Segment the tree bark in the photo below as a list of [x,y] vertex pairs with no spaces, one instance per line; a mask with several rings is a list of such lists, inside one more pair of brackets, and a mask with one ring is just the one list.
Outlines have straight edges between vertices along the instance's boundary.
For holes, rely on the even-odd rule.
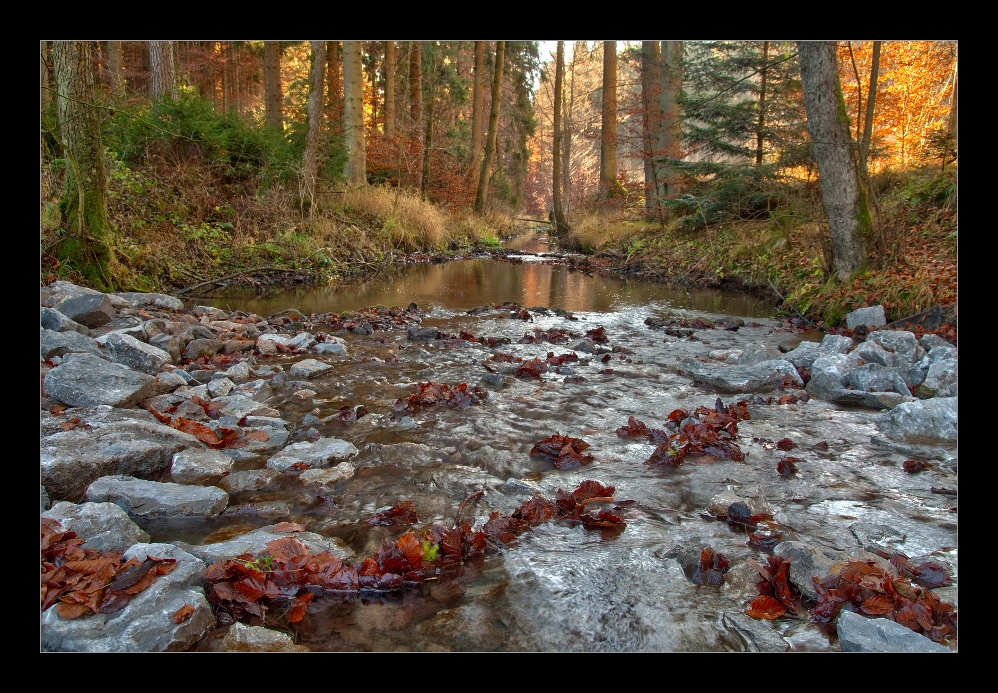
[[324,77],[326,58],[325,41],[310,41],[311,51],[310,89],[307,101],[307,115],[308,123],[303,164],[302,203],[308,202],[310,216],[317,202],[315,197],[321,146],[321,136],[323,107]]
[[562,103],[564,75],[564,41],[557,41],[556,66],[554,90],[554,103],[553,126],[554,131],[553,146],[553,213],[556,234],[561,235],[569,230],[564,215],[562,206],[561,155],[562,133]]
[[421,43],[417,41],[410,41],[409,83],[409,99],[411,126],[407,135],[419,143],[419,148],[416,159],[418,169],[416,175],[417,188],[422,189],[422,134],[423,116],[422,79],[421,62],[422,58]]
[[358,41],[343,41],[344,124],[344,131],[348,154],[344,172],[350,185],[354,187],[366,186],[366,164],[363,91],[364,82],[362,60],[362,43]]
[[865,189],[861,180],[856,148],[850,132],[849,120],[839,80],[835,41],[799,41],[798,46],[804,100],[815,159],[818,165],[823,202],[830,230],[834,271],[838,280],[845,281],[867,265],[872,238],[872,226]]
[[874,116],[881,49],[882,41],[874,41],[872,52],[871,68],[865,122],[859,156],[861,169],[864,177],[868,177],[867,165],[872,134]]
[[114,290],[117,281],[112,246],[112,232],[107,215],[107,171],[99,117],[95,101],[94,67],[91,43],[83,41],[55,41],[52,46],[57,98],[56,102],[62,141],[67,164],[61,207],[71,232],[60,244],[57,254],[58,258],[74,265],[90,280],[105,290]]
[[482,139],[483,127],[484,93],[484,41],[475,41],[474,58],[472,125],[472,145],[469,171],[474,180],[474,184],[477,191],[483,152],[483,143]]
[[266,122],[269,127],[283,129],[283,95],[282,91],[280,58],[281,54],[279,41],[264,41],[264,79]]
[[496,151],[502,85],[505,57],[505,41],[497,41],[494,71],[492,86],[490,115],[487,136],[474,207],[475,212],[479,214],[483,213],[489,185],[489,174]]
[[758,115],[756,131],[756,141],[755,174],[757,179],[761,179],[761,169],[763,160],[764,144],[764,130],[766,122],[766,108],[767,106],[766,95],[769,41],[763,41],[763,46],[762,63],[760,71],[760,93],[758,105]]
[[[658,137],[658,156],[676,160],[681,159],[681,112],[679,102],[679,97],[682,91],[683,71],[682,65],[683,47],[682,41],[661,41],[661,52],[663,64],[660,76],[662,86],[659,92],[659,100],[662,119]],[[665,196],[674,197],[681,193],[680,176],[675,167],[664,161],[659,166],[659,183],[664,186]]]
[[108,57],[109,79],[109,85],[113,91],[118,91],[121,87],[123,82],[122,71],[124,66],[122,45],[121,41],[108,41]]
[[604,41],[602,87],[602,117],[600,163],[600,174],[598,200],[605,201],[614,197],[617,189],[617,163],[616,118],[617,99],[616,94],[616,74],[617,68],[616,41]]
[[[430,69],[427,87],[427,95],[425,133],[423,147],[423,159],[421,187],[420,191],[424,199],[428,199],[429,187],[429,181],[431,173],[431,156],[433,128],[434,95],[437,67],[437,51],[432,49],[430,57]],[[435,48],[435,42],[431,42],[431,47]]]
[[344,133],[344,115],[345,105],[343,95],[343,88],[341,76],[342,68],[342,47],[340,41],[328,41],[326,45],[326,66],[327,96],[324,110],[332,132],[339,133]]
[[173,41],[149,41],[149,45],[151,72],[151,96],[154,103],[159,102],[166,98],[175,99],[177,95],[176,82],[176,75],[174,67]]
[[384,67],[385,75],[384,133],[386,137],[391,138],[395,136],[395,122],[396,116],[395,93],[395,79],[396,49],[394,41],[385,41],[385,63]]
[[657,156],[658,134],[661,128],[662,115],[659,106],[659,93],[661,89],[660,74],[662,68],[659,41],[642,41],[640,74],[641,74],[643,154],[645,181],[645,219],[662,222],[663,218],[661,199],[665,196],[664,181],[660,181],[658,175],[658,165],[655,158]]

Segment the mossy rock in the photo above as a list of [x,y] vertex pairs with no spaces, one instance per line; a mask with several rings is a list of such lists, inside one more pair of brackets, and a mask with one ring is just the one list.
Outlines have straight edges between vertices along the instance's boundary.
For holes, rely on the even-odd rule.
[[61,215],[58,202],[50,202],[44,204],[41,211],[41,217],[40,222],[42,231],[54,231],[60,227],[61,223]]

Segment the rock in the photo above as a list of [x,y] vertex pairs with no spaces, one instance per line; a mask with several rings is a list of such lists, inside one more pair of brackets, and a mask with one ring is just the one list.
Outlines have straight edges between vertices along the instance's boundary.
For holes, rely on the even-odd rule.
[[327,491],[337,483],[354,475],[356,469],[348,462],[341,462],[334,467],[325,469],[309,469],[302,472],[299,476],[299,481],[304,484],[311,486],[316,486],[323,491]]
[[917,653],[942,652],[952,652],[948,648],[891,620],[884,618],[867,618],[847,610],[842,610],[837,618],[836,629],[840,646],[843,652]]
[[218,451],[208,448],[201,449],[191,448],[178,452],[173,456],[170,470],[170,474],[173,481],[180,484],[197,485],[210,485],[215,484],[224,476],[230,473],[233,465],[233,459]]
[[42,513],[41,517],[56,519],[65,531],[75,532],[77,536],[85,540],[82,546],[105,552],[118,550],[123,552],[135,544],[147,543],[150,539],[149,534],[136,525],[118,505],[108,502],[86,502],[79,505],[64,501],[55,504],[49,511]]
[[131,516],[150,518],[181,517],[210,517],[221,513],[228,505],[228,494],[217,487],[204,487],[165,482],[148,481],[124,475],[113,475],[99,478],[87,488],[86,499],[91,502],[111,502],[118,505]]
[[86,407],[105,404],[117,407],[129,407],[158,393],[157,383],[153,377],[118,364],[114,364],[98,356],[88,353],[77,353],[71,358],[65,358],[61,364],[47,373],[44,380],[44,389],[48,395],[70,406],[77,407]]
[[[127,560],[134,556],[142,560],[147,556],[177,559],[176,567],[168,575],[158,575],[151,585],[134,596],[124,609],[110,614],[96,613],[70,620],[59,617],[53,607],[41,614],[40,649],[44,651],[67,652],[150,652],[183,651],[203,637],[216,623],[212,610],[203,592],[205,563],[172,544],[144,544],[133,545],[123,556]],[[186,605],[194,607],[194,612],[180,624],[175,624],[170,617]]]
[[183,301],[175,297],[159,293],[123,292],[116,292],[115,295],[127,301],[134,307],[147,307],[160,308],[171,311],[180,311],[184,309],[184,305]]
[[920,358],[916,356],[917,351],[920,346],[914,334],[907,331],[885,330],[877,330],[868,335],[867,340],[878,344],[887,351],[894,353],[911,364]]
[[745,347],[737,358],[737,365],[754,365],[766,361],[775,360],[783,358],[781,353],[777,348],[770,344],[756,342]]
[[333,370],[334,366],[315,359],[305,359],[292,365],[288,372],[291,377],[309,379],[321,376]]
[[783,383],[795,388],[803,388],[804,384],[798,372],[791,362],[781,359],[764,361],[748,366],[718,366],[711,364],[703,364],[694,359],[685,359],[680,362],[681,370],[693,378],[694,383],[707,384],[725,393],[767,392],[777,388]]
[[40,309],[40,326],[46,329],[58,332],[74,331],[89,337],[89,328],[69,318],[57,310],[42,306]]
[[857,309],[847,314],[845,318],[847,328],[851,329],[855,329],[861,325],[868,327],[866,328],[880,327],[887,324],[885,311],[882,305],[878,305],[869,307]]
[[212,338],[196,338],[189,341],[184,352],[184,358],[193,361],[203,357],[210,357],[220,353],[223,349],[223,345],[220,340]]
[[234,494],[242,492],[262,490],[280,474],[276,469],[259,469],[257,470],[243,470],[230,473],[219,482],[218,486],[230,494]]
[[344,345],[339,343],[333,343],[326,341],[328,342],[321,342],[315,345],[315,349],[319,354],[345,356],[347,355],[347,351]]
[[436,340],[438,332],[437,328],[412,326],[408,328],[407,333],[408,340],[413,341],[423,341]]
[[42,361],[47,361],[57,356],[61,357],[68,353],[87,353],[100,358],[102,357],[98,343],[93,339],[77,331],[64,331],[60,332],[43,328],[40,332],[40,356]]
[[924,381],[916,388],[915,393],[918,397],[924,398],[939,397],[956,397],[958,393],[958,361],[954,358],[935,361],[930,365]]
[[310,648],[300,645],[296,645],[290,635],[260,626],[248,626],[236,621],[229,629],[219,645],[219,650],[226,652],[308,652]]
[[152,375],[157,374],[165,364],[174,362],[172,357],[167,351],[143,342],[129,335],[118,333],[110,333],[97,338],[96,341],[107,360],[127,367],[133,370]]
[[319,468],[331,466],[335,463],[357,455],[360,451],[352,444],[340,438],[320,438],[314,442],[304,441],[291,444],[273,456],[267,461],[266,466],[270,469],[281,471],[299,462],[306,464],[311,468]]
[[271,524],[221,542],[198,545],[191,545],[184,542],[175,542],[177,546],[200,558],[208,564],[224,561],[246,553],[258,555],[267,550],[267,543],[277,539],[292,537],[303,542],[310,552],[314,555],[325,551],[342,560],[348,560],[354,556],[354,552],[338,537],[332,538],[309,532],[284,533],[275,531],[277,524]]
[[116,315],[111,300],[108,296],[94,292],[71,297],[51,306],[73,321],[91,328],[99,327],[112,321]]
[[727,611],[723,614],[722,619],[725,625],[739,634],[745,642],[749,651],[754,652],[785,652],[789,650],[789,644],[779,634],[767,620],[752,618],[740,612]]
[[958,439],[957,423],[958,415],[957,397],[937,397],[932,399],[901,403],[875,420],[879,430],[890,438],[916,444],[939,445],[956,444]]

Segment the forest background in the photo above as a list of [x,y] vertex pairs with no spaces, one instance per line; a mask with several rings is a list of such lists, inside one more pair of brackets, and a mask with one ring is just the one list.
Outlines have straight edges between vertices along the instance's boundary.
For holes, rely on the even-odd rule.
[[391,269],[406,257],[448,256],[495,247],[529,223],[551,229],[562,247],[589,255],[590,266],[680,282],[761,290],[778,297],[786,311],[819,325],[837,325],[848,310],[880,303],[893,320],[957,301],[957,42],[941,41],[842,41],[832,46],[839,114],[870,223],[862,244],[862,261],[842,273],[835,214],[828,215],[804,90],[800,43],[763,41],[544,42],[528,41],[46,41],[40,42],[40,284],[62,278],[97,289],[182,292],[223,279],[251,284],[341,281]]

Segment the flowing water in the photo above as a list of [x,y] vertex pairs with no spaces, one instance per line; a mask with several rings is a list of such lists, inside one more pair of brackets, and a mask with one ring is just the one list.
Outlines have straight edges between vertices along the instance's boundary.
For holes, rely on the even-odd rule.
[[[304,402],[280,390],[271,402],[295,430],[313,424],[323,436],[339,437],[357,445],[356,475],[337,484],[329,495],[315,495],[290,479],[230,498],[230,511],[199,525],[146,523],[154,541],[211,542],[282,520],[295,521],[320,534],[341,539],[361,559],[375,554],[384,539],[434,524],[451,526],[464,499],[481,490],[463,513],[478,529],[494,510],[508,515],[536,489],[549,499],[589,478],[616,488],[614,511],[627,523],[623,531],[594,530],[553,520],[526,531],[513,544],[467,563],[458,572],[410,589],[372,598],[316,597],[302,622],[291,625],[275,613],[267,624],[293,634],[297,642],[317,651],[738,651],[757,649],[758,629],[782,635],[791,650],[836,651],[835,636],[798,617],[751,623],[742,613],[758,576],[747,559],[765,564],[767,555],[746,545],[746,532],[702,516],[714,495],[729,489],[768,506],[788,538],[845,550],[859,548],[862,533],[890,527],[905,539],[895,545],[910,556],[929,555],[956,576],[956,498],[932,493],[932,487],[956,487],[956,449],[924,448],[917,450],[933,469],[913,476],[900,467],[913,451],[880,440],[873,410],[843,407],[816,400],[787,405],[750,404],[751,419],[737,425],[743,462],[693,456],[674,469],[644,465],[655,445],[615,434],[631,416],[660,429],[672,410],[714,406],[719,394],[676,372],[679,358],[706,357],[709,351],[806,338],[775,317],[773,306],[741,293],[686,288],[583,273],[527,253],[522,263],[475,259],[412,266],[400,274],[354,285],[292,291],[271,298],[215,294],[191,302],[268,316],[291,307],[308,314],[342,312],[379,304],[405,307],[412,301],[428,313],[421,326],[511,341],[495,348],[464,340],[408,341],[405,330],[359,335],[343,331],[348,357],[320,357],[336,365],[332,374],[308,382],[315,396]],[[604,327],[610,346],[628,349],[606,360],[578,351],[579,362],[531,379],[511,376],[482,403],[465,409],[423,408],[404,425],[391,420],[392,404],[421,382],[479,385],[490,356],[500,351],[525,359],[571,353],[571,346],[596,327]],[[720,587],[693,585],[670,550],[686,543],[708,544],[729,559],[732,567]],[[586,440],[594,461],[565,471],[529,454],[533,445],[557,433]],[[738,331],[700,330],[695,341],[645,325],[646,318],[714,318],[739,315],[748,323]],[[376,510],[402,500],[413,502],[420,520],[412,528],[373,526],[366,522]],[[799,473],[786,480],[775,469],[784,454],[772,442],[793,439]],[[519,341],[536,330],[567,329],[578,337],[562,344]],[[530,322],[509,317],[509,311],[467,312],[476,307],[510,301],[532,309]],[[310,423],[357,404],[372,412],[353,423]],[[236,469],[262,469],[266,457],[238,462]],[[720,395],[725,405],[756,395]],[[211,650],[217,639],[208,638],[198,648]]]

